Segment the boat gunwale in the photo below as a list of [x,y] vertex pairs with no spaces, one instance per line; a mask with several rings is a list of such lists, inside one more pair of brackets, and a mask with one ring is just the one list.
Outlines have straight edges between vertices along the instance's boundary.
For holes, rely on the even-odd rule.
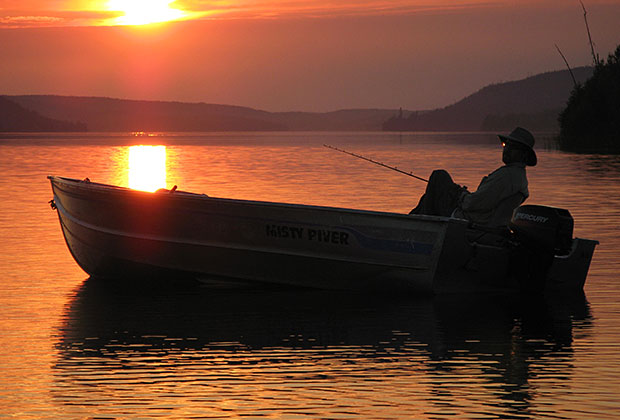
[[168,194],[176,199],[187,200],[204,200],[243,205],[250,205],[264,207],[296,209],[305,209],[319,211],[327,211],[341,213],[388,217],[398,219],[398,218],[410,221],[420,221],[436,223],[458,223],[469,224],[468,220],[456,218],[440,216],[420,215],[412,215],[394,212],[372,210],[356,209],[341,207],[326,206],[306,204],[275,202],[258,200],[237,199],[233,198],[215,197],[204,194],[183,191],[165,192],[151,192],[136,190],[126,187],[89,181],[85,181],[71,178],[48,175],[47,178],[55,185],[65,184],[74,187],[80,187],[84,189],[91,189],[95,188],[100,191],[107,192],[112,194],[121,192],[140,195],[145,197],[152,196],[160,196],[164,194]]

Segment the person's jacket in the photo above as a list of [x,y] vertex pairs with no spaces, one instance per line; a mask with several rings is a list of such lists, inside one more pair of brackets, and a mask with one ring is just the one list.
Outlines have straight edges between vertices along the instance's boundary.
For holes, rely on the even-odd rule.
[[525,163],[512,163],[499,168],[482,179],[476,191],[471,193],[466,191],[462,194],[458,208],[454,211],[454,216],[464,218],[483,225],[504,226],[508,225],[513,210],[529,196],[528,183],[526,175]]

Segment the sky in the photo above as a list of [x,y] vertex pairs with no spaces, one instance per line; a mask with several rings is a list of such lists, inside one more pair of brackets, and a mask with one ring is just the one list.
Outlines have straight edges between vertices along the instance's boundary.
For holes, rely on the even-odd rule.
[[[557,44],[572,67],[591,64],[592,59],[580,0],[242,0],[238,1],[222,0],[0,0],[0,94],[51,94],[214,103],[245,106],[270,111],[329,111],[351,108],[380,108],[420,110],[447,106],[489,84],[520,79],[542,72],[567,68],[556,48]],[[583,0],[595,48],[603,59],[620,44],[620,0]]]

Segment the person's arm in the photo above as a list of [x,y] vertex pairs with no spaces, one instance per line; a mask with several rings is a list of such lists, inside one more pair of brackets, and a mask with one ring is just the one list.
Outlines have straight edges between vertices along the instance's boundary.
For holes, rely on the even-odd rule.
[[499,202],[512,193],[511,188],[510,175],[506,168],[502,167],[489,175],[482,180],[478,188],[475,192],[463,195],[460,206],[463,211],[467,212],[483,210],[489,210],[495,208]]

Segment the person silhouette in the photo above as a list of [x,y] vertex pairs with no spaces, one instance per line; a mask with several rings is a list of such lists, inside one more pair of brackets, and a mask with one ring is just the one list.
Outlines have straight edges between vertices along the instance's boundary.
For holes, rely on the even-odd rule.
[[429,179],[426,190],[415,207],[409,214],[420,214],[457,217],[487,226],[507,226],[515,208],[528,198],[529,194],[526,172],[526,166],[535,166],[537,162],[537,157],[533,147],[535,143],[535,137],[527,130],[517,126],[509,135],[498,135],[503,147],[502,160],[505,164],[482,179],[475,192],[470,192],[464,187],[455,183],[449,173],[442,169],[433,171]]

